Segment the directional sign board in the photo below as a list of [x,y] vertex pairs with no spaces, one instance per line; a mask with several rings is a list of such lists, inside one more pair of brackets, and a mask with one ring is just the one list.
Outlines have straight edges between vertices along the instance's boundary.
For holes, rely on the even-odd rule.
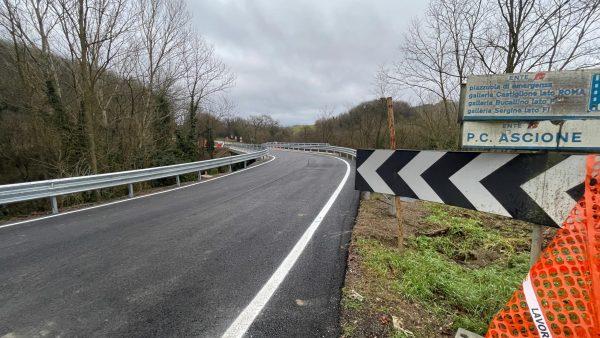
[[467,81],[464,105],[463,117],[464,121],[475,120],[552,120],[600,118],[600,69],[592,70],[506,74],[475,76],[470,76]]
[[560,226],[583,193],[585,174],[586,155],[484,153],[474,152],[417,151],[409,150],[357,150],[355,190],[376,192],[442,203],[506,216],[548,226]]
[[462,146],[466,148],[495,149],[512,149],[517,150],[521,149],[532,150],[537,149],[579,151],[593,152],[600,151],[600,120],[568,120],[566,121],[467,121],[463,122]]

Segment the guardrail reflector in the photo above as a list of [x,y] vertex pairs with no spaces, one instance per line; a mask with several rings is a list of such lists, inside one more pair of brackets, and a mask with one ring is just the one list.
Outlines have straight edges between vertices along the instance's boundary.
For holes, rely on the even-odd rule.
[[574,207],[551,243],[547,246],[538,260],[532,267],[527,277],[502,310],[497,313],[490,324],[486,337],[600,337],[600,161],[596,155],[589,155],[587,159],[585,189],[584,195]]

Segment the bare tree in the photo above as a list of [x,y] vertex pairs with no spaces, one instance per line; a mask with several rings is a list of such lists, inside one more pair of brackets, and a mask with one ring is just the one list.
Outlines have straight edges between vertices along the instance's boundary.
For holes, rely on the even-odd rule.
[[147,166],[150,162],[153,150],[158,146],[171,143],[171,134],[157,131],[175,119],[171,112],[165,109],[164,104],[166,98],[178,96],[175,88],[177,81],[186,73],[182,63],[184,46],[190,37],[190,17],[185,4],[183,0],[135,0],[133,8],[137,22],[132,27],[134,33],[128,46],[128,52],[133,60],[135,81],[142,84],[143,105],[134,118],[137,151],[142,153],[143,166]]
[[214,47],[208,44],[203,38],[198,35],[194,35],[189,45],[184,45],[183,64],[185,71],[183,78],[185,83],[183,85],[187,94],[188,107],[186,120],[189,127],[188,137],[190,142],[197,143],[197,116],[203,104],[209,114],[207,114],[206,128],[212,128],[211,121],[211,117],[219,118],[224,117],[219,115],[229,113],[232,108],[231,103],[221,96],[211,102],[206,102],[210,97],[222,92],[234,85],[235,78],[227,66],[215,56]]
[[98,173],[96,120],[99,116],[97,89],[103,77],[118,56],[126,42],[124,36],[130,26],[129,8],[125,0],[58,0],[52,3],[52,8],[60,26],[63,45],[63,55],[68,57],[69,62],[65,62],[65,67],[69,69],[78,98],[79,115],[78,120],[81,137],[82,152],[87,156],[90,173]]
[[224,63],[219,59],[215,55],[214,47],[206,42],[203,38],[198,35],[194,35],[190,44],[186,46],[183,59],[183,65],[185,69],[185,85],[188,95],[190,112],[197,112],[202,101],[212,95],[223,91],[233,86],[235,81],[235,77]]
[[473,58],[475,35],[482,23],[483,15],[486,11],[482,0],[435,0],[430,3],[426,12],[427,20],[414,20],[405,35],[400,48],[401,54],[400,61],[396,62],[390,70],[380,70],[380,78],[386,78],[394,85],[401,88],[410,90],[420,98],[432,102],[442,101],[444,117],[447,124],[453,123],[456,108],[453,102],[457,97],[460,83],[464,80],[467,74],[475,68],[475,62]]
[[560,70],[570,68],[585,68],[600,64],[598,45],[600,37],[600,0],[525,0],[521,1],[497,0],[485,20],[486,24],[476,31],[476,40],[474,44],[481,71],[492,73],[502,73],[525,72],[539,70]]
[[327,143],[334,143],[334,130],[335,118],[334,114],[335,108],[332,106],[325,106],[321,108],[315,123],[315,128],[318,134],[319,134],[320,142]]

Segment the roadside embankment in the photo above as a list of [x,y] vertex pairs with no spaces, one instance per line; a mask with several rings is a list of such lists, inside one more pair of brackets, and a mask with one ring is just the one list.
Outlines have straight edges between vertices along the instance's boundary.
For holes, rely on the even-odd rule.
[[[502,217],[439,204],[418,201],[412,202],[403,202],[403,218],[406,237],[404,251],[396,249],[396,219],[388,214],[386,201],[382,196],[374,194],[370,200],[362,200],[353,233],[350,249],[341,309],[342,332],[344,337],[453,337],[457,329],[461,327],[483,335],[491,318],[506,302],[527,273],[528,269],[531,228],[529,224]],[[547,227],[545,235],[547,240],[553,235],[554,230]]]

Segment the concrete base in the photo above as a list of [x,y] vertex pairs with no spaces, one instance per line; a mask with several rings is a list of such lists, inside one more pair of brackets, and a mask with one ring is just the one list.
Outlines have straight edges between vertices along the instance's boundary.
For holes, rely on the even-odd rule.
[[483,337],[475,333],[469,331],[462,328],[459,328],[456,333],[455,338],[483,338]]

